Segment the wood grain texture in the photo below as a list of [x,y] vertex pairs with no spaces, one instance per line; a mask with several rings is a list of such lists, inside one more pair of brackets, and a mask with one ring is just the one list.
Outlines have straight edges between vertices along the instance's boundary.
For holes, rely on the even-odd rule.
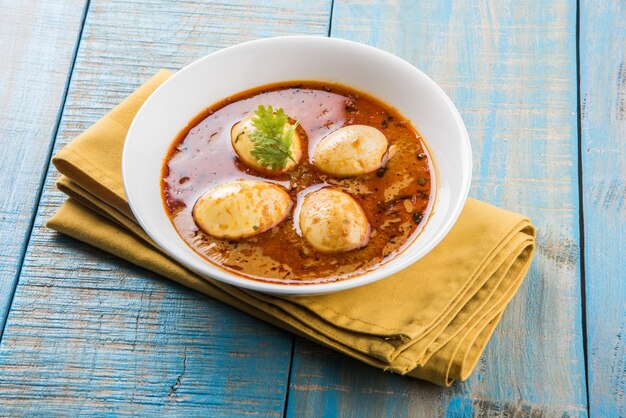
[[459,1],[347,1],[335,0],[331,35],[367,43],[394,53],[416,65],[436,80],[456,103],[466,123],[473,144],[474,166],[472,196],[530,216],[539,230],[537,254],[524,284],[506,312],[475,371],[468,381],[446,390],[396,376],[384,375],[345,358],[297,341],[290,386],[288,414],[293,417],[318,416],[319,406],[330,416],[358,416],[363,411],[381,412],[391,408],[390,416],[563,416],[586,416],[585,374],[581,323],[577,146],[576,3],[571,2]]
[[[58,235],[42,226],[65,198],[53,188],[58,173],[49,172],[0,350],[0,415],[73,415],[103,412],[118,415],[244,415],[279,416],[283,414],[292,343],[290,335],[73,240]],[[296,4],[286,1],[252,5],[244,1],[213,2],[138,0],[91,1],[55,148],[59,149],[162,67],[177,69],[216,49],[253,38],[285,34],[327,34],[331,3],[318,1]]]
[[66,91],[65,87],[71,66],[82,22],[85,0],[41,1],[25,1],[2,0],[0,6],[0,132],[2,148],[0,155],[0,188],[4,196],[0,200],[0,336],[6,320],[30,230],[33,213],[39,197],[40,186],[48,164],[48,157],[59,113]]
[[587,327],[589,364],[590,412],[592,417],[626,417],[626,208],[625,204],[626,188],[626,1],[581,1],[580,20],[580,51],[582,154],[586,287]]

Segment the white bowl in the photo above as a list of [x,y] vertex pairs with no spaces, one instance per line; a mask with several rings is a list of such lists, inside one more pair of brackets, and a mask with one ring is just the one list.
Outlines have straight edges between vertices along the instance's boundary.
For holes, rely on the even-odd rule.
[[[153,93],[138,112],[128,132],[124,149],[122,166],[125,189],[132,211],[143,228],[157,244],[173,258],[198,274],[236,286],[273,294],[303,295],[333,292],[367,284],[386,277],[411,265],[428,253],[444,238],[454,224],[466,200],[471,180],[471,146],[465,126],[453,103],[437,84],[411,64],[382,50],[350,41],[319,37],[294,36],[264,39],[236,45],[211,54],[185,67],[170,78]],[[421,233],[404,251],[382,266],[357,277],[324,284],[286,285],[253,281],[218,268],[193,251],[176,232],[165,211],[160,192],[160,179],[163,160],[172,141],[191,119],[204,109],[226,97],[245,90],[270,83],[297,80],[315,80],[342,84],[367,93],[394,107],[418,129],[424,138],[436,169],[436,177],[434,210]]]

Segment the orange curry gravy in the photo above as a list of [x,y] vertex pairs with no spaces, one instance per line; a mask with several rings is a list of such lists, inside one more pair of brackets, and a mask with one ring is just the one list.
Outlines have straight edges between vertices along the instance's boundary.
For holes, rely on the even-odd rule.
[[[227,98],[202,112],[178,135],[164,161],[161,184],[165,206],[177,231],[192,249],[223,269],[254,280],[292,284],[321,283],[353,277],[374,269],[397,255],[418,234],[418,228],[428,217],[431,193],[431,165],[427,150],[418,133],[397,111],[369,96],[346,87],[316,82],[291,82],[260,87]],[[211,187],[236,179],[250,179],[272,182],[285,186],[294,202],[294,208],[286,220],[274,228],[256,237],[235,241],[215,238],[204,233],[193,223],[192,210],[197,199]],[[260,104],[283,108],[287,115],[299,122],[298,131],[308,144],[304,146],[304,154],[298,166],[288,173],[270,177],[246,167],[237,157],[231,145],[230,132],[233,125],[251,114]],[[325,186],[335,187],[351,194],[363,208],[371,225],[371,235],[368,245],[360,249],[338,253],[321,253],[310,247],[300,235],[296,220],[299,206],[306,194]],[[365,124],[381,130],[397,151],[384,167],[375,172],[354,178],[336,179],[317,171],[310,160],[316,145],[324,137],[338,128],[354,124]]]

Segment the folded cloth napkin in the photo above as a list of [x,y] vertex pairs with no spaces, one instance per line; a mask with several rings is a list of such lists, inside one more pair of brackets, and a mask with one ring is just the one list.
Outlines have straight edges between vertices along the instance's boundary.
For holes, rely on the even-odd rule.
[[121,156],[126,133],[137,111],[150,94],[171,75],[168,71],[161,71],[85,132],[67,145],[54,156],[53,163],[63,175],[57,185],[69,198],[48,222],[48,227],[97,247],[223,302],[256,317],[382,369],[430,381],[442,386],[450,386],[456,379],[465,380],[473,369],[507,305],[520,285],[530,265],[534,249],[534,228],[527,218],[469,198],[456,224],[444,240],[422,260],[397,274],[369,285],[331,294],[306,297],[277,297],[245,290],[196,275],[169,258],[138,225],[127,203],[121,176]]

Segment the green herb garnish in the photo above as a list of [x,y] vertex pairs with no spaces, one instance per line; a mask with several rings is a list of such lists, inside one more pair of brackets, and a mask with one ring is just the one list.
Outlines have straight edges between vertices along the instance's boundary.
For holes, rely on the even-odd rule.
[[255,130],[250,133],[250,138],[254,145],[251,155],[257,159],[260,164],[273,170],[281,170],[285,168],[289,160],[296,162],[291,155],[291,146],[293,141],[293,137],[297,124],[291,125],[285,130],[285,127],[288,122],[288,117],[282,108],[278,108],[275,113],[271,105],[267,107],[260,105],[254,113],[255,117],[251,118]]

